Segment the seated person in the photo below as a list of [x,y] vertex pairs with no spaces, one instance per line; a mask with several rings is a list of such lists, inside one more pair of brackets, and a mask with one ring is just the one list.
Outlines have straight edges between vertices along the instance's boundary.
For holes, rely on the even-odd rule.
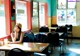
[[17,44],[22,43],[23,38],[21,30],[22,25],[19,23],[17,23],[14,28],[14,30],[11,34],[11,36],[12,42],[9,42],[9,44]]

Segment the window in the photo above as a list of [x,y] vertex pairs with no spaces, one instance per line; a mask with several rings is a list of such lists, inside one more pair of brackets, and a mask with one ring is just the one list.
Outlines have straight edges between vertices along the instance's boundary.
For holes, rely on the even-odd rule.
[[5,19],[6,21],[5,16],[4,4],[3,0],[0,0],[0,27],[1,25],[0,30],[0,38],[6,36],[6,24]]
[[45,24],[45,6],[44,8],[45,3],[39,2],[39,17],[40,27],[44,26]]
[[18,1],[16,0],[16,23],[21,23],[22,25],[22,31],[26,31],[28,27],[27,26],[27,22],[26,24],[27,20],[27,15],[26,17],[27,13],[26,2],[22,1]]
[[61,26],[67,24],[73,24],[71,25],[76,26],[76,0],[58,0],[57,15],[57,24]]

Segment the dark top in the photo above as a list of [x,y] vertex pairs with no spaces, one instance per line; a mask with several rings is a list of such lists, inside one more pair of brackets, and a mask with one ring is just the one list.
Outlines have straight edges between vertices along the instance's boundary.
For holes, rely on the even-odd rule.
[[17,41],[21,40],[20,39],[21,32],[20,34],[19,32],[18,37],[16,40]]

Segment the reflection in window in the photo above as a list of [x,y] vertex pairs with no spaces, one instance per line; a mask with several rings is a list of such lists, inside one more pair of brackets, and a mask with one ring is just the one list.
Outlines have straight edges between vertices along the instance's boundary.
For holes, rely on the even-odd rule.
[[66,8],[66,0],[58,0],[58,8]]
[[46,3],[40,3],[39,1],[39,17],[40,27],[41,27],[45,25],[45,11],[44,4]]
[[66,10],[57,10],[57,23],[59,24],[60,22],[60,26],[61,25],[66,22]]
[[[76,0],[58,0],[58,4],[57,15],[57,24],[59,25],[72,24],[74,27],[76,24]],[[61,6],[61,4],[63,5],[65,6]],[[63,11],[63,9],[64,9],[64,10]]]
[[33,10],[33,15],[34,17],[39,15],[38,14],[38,13],[36,9]]
[[73,9],[68,9],[67,12],[67,23],[70,24],[74,24],[75,26],[76,22],[76,11]]
[[26,31],[27,29],[27,22],[26,24],[27,20],[27,15],[26,17],[27,13],[26,2],[17,1],[17,0],[16,1],[16,6],[15,4],[16,8],[16,23],[21,23],[22,25],[22,31]]
[[66,15],[66,10],[58,10],[57,13],[58,17],[58,21],[65,21]]
[[37,2],[33,2],[33,8],[36,9],[37,9],[38,3]]
[[76,0],[68,0],[68,2],[76,2]]
[[37,2],[33,2],[33,17],[38,17],[38,3]]
[[68,8],[76,8],[76,2],[68,2]]

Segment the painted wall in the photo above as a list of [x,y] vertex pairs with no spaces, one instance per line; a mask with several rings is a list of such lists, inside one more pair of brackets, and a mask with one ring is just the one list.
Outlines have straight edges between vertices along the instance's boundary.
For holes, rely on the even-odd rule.
[[48,25],[50,28],[51,24],[51,0],[46,0],[48,5]]
[[[48,6],[48,22],[50,26],[50,22],[52,24],[56,24],[57,22],[56,18],[57,20],[56,14],[57,16],[56,12],[57,14],[57,0],[47,0]],[[80,32],[79,34],[80,30],[80,2],[77,2],[76,13],[77,18],[76,16],[76,18],[77,26],[73,26],[73,31],[72,32],[74,37],[80,37]]]
[[[10,0],[6,0],[4,1],[5,5],[5,11],[6,23],[6,34],[8,35],[12,32],[11,23],[11,7],[10,9],[11,5]],[[7,26],[8,26],[8,27],[7,28]]]
[[51,16],[52,20],[51,18],[51,24],[56,24],[57,22],[56,18],[58,17],[56,17],[57,9],[56,11],[57,7],[57,0],[51,0]]
[[57,18],[56,15],[57,1],[58,0],[46,0],[48,5],[48,25],[50,28],[51,24],[56,24],[57,23],[56,18]]
[[80,37],[80,2],[77,2],[76,13],[76,22],[78,26],[74,26],[73,29],[73,36],[76,37]]

